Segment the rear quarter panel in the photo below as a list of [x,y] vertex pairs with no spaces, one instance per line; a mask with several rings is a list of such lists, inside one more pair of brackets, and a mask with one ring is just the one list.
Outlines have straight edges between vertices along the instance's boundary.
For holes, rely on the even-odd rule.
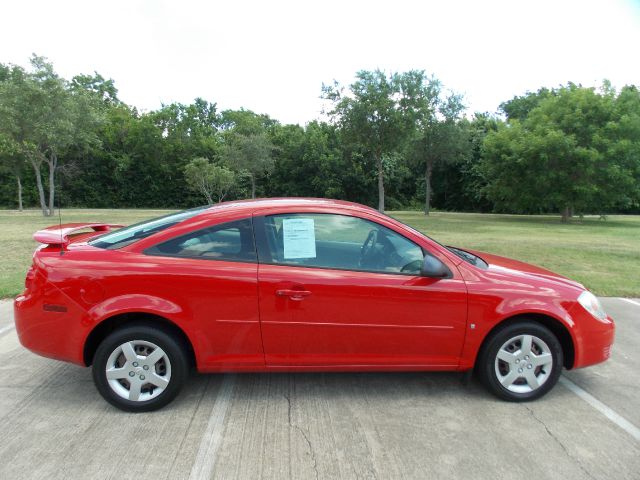
[[198,367],[206,371],[220,368],[264,365],[257,306],[257,264],[149,256],[124,250],[103,250],[84,245],[79,245],[62,255],[52,253],[41,259],[46,265],[48,289],[59,292],[59,302],[69,306],[69,312],[64,323],[50,329],[66,331],[75,350],[72,358],[63,358],[80,364],[86,338],[97,325],[115,315],[137,312],[158,315],[178,326],[189,338],[194,350]]

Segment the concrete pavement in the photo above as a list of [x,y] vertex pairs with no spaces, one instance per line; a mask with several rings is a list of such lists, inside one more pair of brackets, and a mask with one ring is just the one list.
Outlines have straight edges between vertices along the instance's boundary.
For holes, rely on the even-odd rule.
[[[39,357],[20,347],[14,329],[0,334],[0,479],[81,479],[277,478],[380,478],[438,478],[637,479],[640,468],[640,441],[561,384],[541,400],[526,404],[510,404],[495,399],[474,381],[465,388],[458,373],[276,374],[194,375],[178,399],[160,412],[136,415],[120,412],[103,401],[93,386],[90,370]],[[640,306],[617,299],[602,299],[605,307],[617,321],[617,339],[609,362],[587,369],[564,373],[566,377],[635,426],[640,427],[640,372],[634,367],[640,359]],[[0,302],[0,329],[11,323],[9,302]]]
[[9,327],[13,325],[13,305],[11,301],[7,300],[0,300],[0,331],[2,331],[5,327]]

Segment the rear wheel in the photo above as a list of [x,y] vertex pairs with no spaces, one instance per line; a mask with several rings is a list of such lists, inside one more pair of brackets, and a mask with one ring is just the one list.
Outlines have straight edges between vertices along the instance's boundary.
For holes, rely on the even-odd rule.
[[550,330],[540,324],[530,321],[522,321],[499,329],[488,338],[479,356],[477,365],[480,379],[491,392],[500,398],[510,401],[525,401],[540,398],[553,388],[561,374],[563,363],[563,352],[560,342]]
[[184,384],[188,375],[188,362],[183,346],[168,333],[148,325],[141,324],[126,326],[114,332],[104,339],[97,349],[93,360],[93,376],[97,389],[108,402],[123,410],[133,412],[151,411],[161,408],[175,398]]

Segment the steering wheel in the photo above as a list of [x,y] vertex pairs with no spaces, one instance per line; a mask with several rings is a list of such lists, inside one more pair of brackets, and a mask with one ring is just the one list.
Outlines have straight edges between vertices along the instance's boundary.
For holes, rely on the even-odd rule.
[[361,248],[361,252],[359,266],[363,266],[365,260],[369,255],[372,251],[377,242],[378,238],[378,229],[371,229]]

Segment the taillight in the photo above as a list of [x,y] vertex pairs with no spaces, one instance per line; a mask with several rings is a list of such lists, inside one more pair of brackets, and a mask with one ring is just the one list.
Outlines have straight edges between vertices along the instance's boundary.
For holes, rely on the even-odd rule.
[[32,287],[33,283],[35,279],[35,274],[36,276],[35,270],[33,266],[31,266],[27,272],[25,280],[25,289],[29,291]]

